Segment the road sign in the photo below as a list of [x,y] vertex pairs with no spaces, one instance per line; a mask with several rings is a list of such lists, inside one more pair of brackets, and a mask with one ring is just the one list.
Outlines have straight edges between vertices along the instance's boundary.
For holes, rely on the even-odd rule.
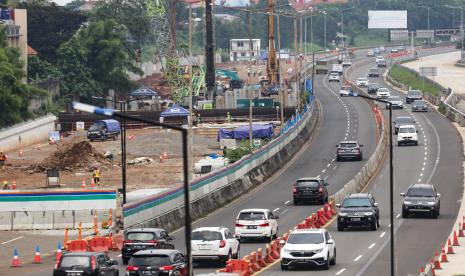
[[434,30],[416,30],[416,38],[434,38]]
[[420,67],[420,76],[437,76],[437,67]]

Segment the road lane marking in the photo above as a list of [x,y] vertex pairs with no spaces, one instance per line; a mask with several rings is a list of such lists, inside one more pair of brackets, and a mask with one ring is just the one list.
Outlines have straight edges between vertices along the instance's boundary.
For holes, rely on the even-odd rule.
[[354,262],[356,262],[362,258],[363,256],[364,255],[359,255],[358,257],[354,259]]
[[419,184],[421,182],[421,178],[419,178],[418,181]]
[[279,214],[282,215],[288,212],[289,210],[290,209],[286,209],[284,210]]
[[2,245],[7,244],[14,241],[24,238],[24,236],[20,236],[20,237],[15,238],[1,243]]
[[332,170],[333,170],[333,171],[337,169],[338,166],[334,166]]
[[322,173],[325,173],[326,171],[326,169],[324,169],[323,168]]
[[340,270],[334,275],[339,275],[343,273],[346,269],[347,268],[344,268]]
[[327,163],[327,167],[330,167],[331,166],[330,162],[328,165]]
[[318,175],[317,178],[320,178],[320,175]]
[[376,244],[377,243],[372,243],[368,248],[368,249],[372,249]]
[[397,213],[396,218],[399,218],[400,216],[400,214],[398,214]]
[[289,200],[284,203],[286,205],[290,203],[290,200]]
[[122,257],[122,254],[118,254],[120,255],[117,255],[117,258]]
[[330,161],[334,162],[335,160],[335,158],[334,158]]
[[382,232],[379,237],[382,238],[383,238],[386,233],[387,232]]
[[275,212],[279,210],[280,208],[279,207],[275,209],[272,211]]

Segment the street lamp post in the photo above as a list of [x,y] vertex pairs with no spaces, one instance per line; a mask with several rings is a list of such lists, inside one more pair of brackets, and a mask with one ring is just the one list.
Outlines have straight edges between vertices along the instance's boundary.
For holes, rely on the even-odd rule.
[[427,21],[428,37],[428,45],[431,45],[430,28],[430,7],[424,6],[418,6],[418,7],[427,9]]
[[[460,30],[461,48],[461,58],[460,60],[463,64],[465,56],[464,53],[464,41],[465,37],[464,32],[464,8],[462,7],[457,7],[453,6],[445,5],[445,7],[452,8],[455,15],[455,12],[454,12],[456,8],[461,9],[461,13]],[[455,18],[454,20],[454,25],[455,23]]]

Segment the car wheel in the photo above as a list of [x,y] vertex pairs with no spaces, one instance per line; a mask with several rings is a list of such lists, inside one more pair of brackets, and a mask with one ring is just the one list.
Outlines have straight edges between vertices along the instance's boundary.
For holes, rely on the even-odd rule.
[[334,249],[334,254],[333,258],[330,262],[330,265],[335,265],[336,263],[336,249]]
[[371,230],[376,231],[378,227],[378,225],[377,221],[374,221],[371,225]]
[[432,210],[432,218],[437,219],[439,216],[439,211],[438,210],[434,210],[433,212]]
[[380,221],[378,217],[377,222],[377,226],[379,229],[380,225]]
[[296,199],[293,200],[293,205],[299,205],[300,203],[300,201]]
[[329,252],[325,261],[325,263],[323,267],[324,270],[328,270],[330,269],[330,265]]
[[401,146],[401,143],[399,142],[398,141],[397,146]]
[[407,218],[409,214],[409,212],[407,210],[403,209],[402,210],[402,218]]
[[239,238],[239,243],[243,243],[247,240],[245,238]]
[[418,142],[417,141],[413,144],[416,146],[418,146]]
[[289,266],[287,265],[283,265],[285,264],[281,263],[281,270],[288,270]]
[[337,230],[342,232],[343,230],[344,232],[344,225],[340,222],[338,222],[337,225]]
[[124,265],[127,265],[129,261],[129,258],[122,258],[122,261]]
[[361,161],[363,160],[363,156],[361,154],[360,157],[359,156],[358,160]]
[[114,276],[119,276],[119,271],[117,269],[114,273]]

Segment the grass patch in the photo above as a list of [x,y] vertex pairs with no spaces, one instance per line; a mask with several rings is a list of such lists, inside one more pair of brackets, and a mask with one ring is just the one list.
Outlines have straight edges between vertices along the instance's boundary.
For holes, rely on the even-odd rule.
[[433,86],[427,82],[423,82],[422,78],[417,76],[413,73],[396,65],[395,65],[390,68],[389,72],[389,76],[396,81],[400,83],[404,84],[412,89],[421,90],[435,96],[437,96],[440,92],[438,87]]

